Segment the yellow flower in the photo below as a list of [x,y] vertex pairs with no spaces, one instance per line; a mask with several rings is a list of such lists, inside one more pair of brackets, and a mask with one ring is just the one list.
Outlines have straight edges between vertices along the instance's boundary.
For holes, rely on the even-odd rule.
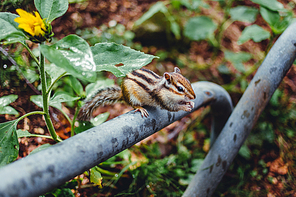
[[44,22],[40,16],[38,12],[34,12],[35,15],[32,14],[25,11],[21,9],[16,9],[16,12],[21,16],[14,19],[15,22],[19,23],[19,25],[18,27],[22,29],[29,34],[34,37],[43,37],[46,32],[47,31]]

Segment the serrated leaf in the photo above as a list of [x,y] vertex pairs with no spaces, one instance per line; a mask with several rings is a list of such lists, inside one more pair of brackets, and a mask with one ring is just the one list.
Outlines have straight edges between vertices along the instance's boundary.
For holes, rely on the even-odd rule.
[[43,19],[47,19],[45,20],[50,23],[51,22],[55,19],[65,14],[68,9],[68,0],[45,0],[47,1],[41,0],[34,0],[35,6]]
[[12,120],[14,121],[3,122],[5,123],[0,123],[0,167],[10,163],[14,161],[16,159],[18,155],[19,147],[18,139],[16,133],[16,125],[17,127],[18,120]]
[[189,19],[185,26],[184,33],[184,35],[190,39],[190,40],[194,40],[196,41],[208,39],[214,32],[217,28],[217,25],[209,18],[205,16],[202,16],[198,17],[194,17]]
[[239,38],[238,43],[240,45],[246,42],[251,39],[255,42],[261,42],[262,40],[269,39],[271,35],[269,31],[265,30],[261,27],[255,24],[247,27],[243,30],[242,34]]
[[41,51],[48,60],[53,63],[57,66],[63,68],[69,73],[76,77],[92,82],[94,82],[96,78],[96,66],[94,62],[92,53],[90,48],[87,42],[83,39],[75,35],[70,35],[65,37],[53,45],[50,46],[46,45],[41,45],[40,47]]
[[73,97],[65,93],[61,92],[57,93],[55,93],[53,97],[50,99],[49,104],[51,106],[61,110],[62,108],[62,104],[60,103],[64,102],[68,102],[78,100],[81,98],[79,97]]
[[255,8],[244,6],[236,6],[238,7],[231,8],[230,11],[230,15],[232,20],[235,21],[239,21],[248,22],[252,23],[255,22],[258,12],[259,11]]
[[30,101],[31,101],[38,106],[38,107],[43,108],[43,100],[42,95],[33,95],[30,97]]
[[0,12],[0,41],[4,43],[4,44],[8,44],[12,43],[19,42],[26,40],[27,37],[26,36],[19,28],[18,30],[18,23],[14,22],[14,20],[16,17],[20,17],[18,15],[6,12]]
[[15,101],[18,97],[17,95],[7,95],[9,96],[4,96],[0,97],[0,108],[2,105],[2,107],[6,106],[11,103]]
[[[96,70],[99,71],[103,71],[103,70],[112,72],[116,77],[121,77],[134,70],[139,69],[144,66],[150,63],[156,56],[151,55],[143,53],[144,52],[137,51],[128,47],[114,43],[99,43],[91,47],[92,52],[94,56],[94,61],[96,65]],[[116,65],[122,65],[117,67]]]
[[279,2],[276,0],[251,0],[251,1],[260,5],[274,11],[280,11],[284,10],[284,8],[283,4]]

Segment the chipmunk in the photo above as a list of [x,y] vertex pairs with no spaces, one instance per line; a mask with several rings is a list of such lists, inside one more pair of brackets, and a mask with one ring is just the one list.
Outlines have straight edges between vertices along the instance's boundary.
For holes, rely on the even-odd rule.
[[173,72],[165,72],[162,77],[154,73],[153,71],[146,69],[135,70],[127,74],[122,83],[121,88],[118,86],[105,88],[100,90],[89,100],[81,108],[78,114],[78,120],[86,121],[90,121],[93,111],[98,107],[107,104],[111,104],[115,102],[124,101],[135,109],[135,112],[139,111],[143,117],[148,117],[149,115],[147,111],[143,107],[144,105],[158,107],[171,111],[177,111],[181,110],[190,111],[194,108],[194,103],[190,100],[196,97],[189,80],[182,76],[179,68],[175,67]]

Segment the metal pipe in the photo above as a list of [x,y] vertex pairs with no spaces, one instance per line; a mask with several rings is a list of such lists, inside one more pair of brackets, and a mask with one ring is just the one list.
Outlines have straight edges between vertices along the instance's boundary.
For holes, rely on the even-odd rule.
[[269,101],[274,92],[293,63],[296,57],[296,23],[292,23],[279,38],[274,45],[259,68],[242,97],[235,108],[217,139],[211,148],[199,170],[194,177],[183,195],[185,197],[189,197],[198,196],[202,197],[211,196],[238,152],[240,148],[246,139],[261,113]]
[[[177,120],[189,114],[188,112],[171,112],[150,107],[146,108],[150,115],[148,118],[142,118],[140,114],[132,111],[104,123],[98,126],[72,137],[49,148],[14,162],[0,169],[0,197],[26,197],[39,196],[51,190],[69,180],[131,146]],[[193,84],[193,88],[196,94],[195,105],[194,111],[203,106],[212,105],[214,110],[224,109],[230,114],[232,107],[231,99],[226,91],[218,85],[208,82],[198,82]],[[223,124],[225,113],[214,113],[219,125]]]

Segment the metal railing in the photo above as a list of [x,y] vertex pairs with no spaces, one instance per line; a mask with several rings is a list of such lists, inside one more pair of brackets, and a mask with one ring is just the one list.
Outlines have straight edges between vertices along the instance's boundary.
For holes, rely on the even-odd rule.
[[276,89],[277,88],[296,58],[296,23],[292,23],[279,38],[271,49],[241,98],[215,142],[211,148],[204,161],[183,195],[185,197],[199,196],[200,197],[211,196],[215,190],[230,165],[237,154],[240,148],[248,136],[252,128]]
[[[175,121],[180,119],[188,114],[188,112],[171,112],[150,107],[146,108],[150,115],[148,118],[142,118],[140,113],[129,112],[70,138],[51,147],[39,152],[14,162],[0,169],[0,197],[33,196],[37,196],[47,192],[124,150]],[[194,111],[204,106],[210,105],[213,118],[211,132],[211,148],[202,165],[183,195],[186,196],[211,196],[248,135],[259,116],[295,59],[296,55],[296,38],[295,34],[296,30],[296,23],[293,23],[281,36],[272,48],[251,82],[249,86],[233,112],[233,109],[230,97],[226,91],[220,86],[210,82],[197,82],[192,85],[196,95]]]

